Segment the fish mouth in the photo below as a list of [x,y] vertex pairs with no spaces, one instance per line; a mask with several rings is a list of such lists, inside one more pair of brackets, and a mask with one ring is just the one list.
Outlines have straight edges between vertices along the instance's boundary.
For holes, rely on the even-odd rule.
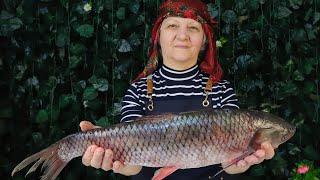
[[287,133],[283,136],[281,140],[283,141],[281,142],[284,142],[288,140],[293,137],[296,131],[296,127],[292,126],[288,129],[288,133]]

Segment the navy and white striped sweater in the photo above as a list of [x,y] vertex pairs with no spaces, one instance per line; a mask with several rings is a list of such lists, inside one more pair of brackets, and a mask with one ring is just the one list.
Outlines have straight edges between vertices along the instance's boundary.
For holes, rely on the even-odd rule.
[[[163,65],[152,74],[153,84],[153,94],[152,96],[154,101],[160,101],[177,100],[181,100],[198,97],[199,101],[193,103],[202,103],[205,97],[204,89],[208,80],[209,76],[208,74],[201,72],[198,65],[196,65],[186,70],[180,71],[174,70]],[[132,84],[127,91],[124,97],[123,97],[121,113],[121,122],[127,122],[132,121],[136,118],[145,115],[148,110],[146,103],[148,103],[147,92],[147,84],[146,82],[147,78],[143,78]],[[233,88],[231,86],[230,82],[223,80],[213,85],[212,90],[209,94],[209,98],[211,99],[210,106],[213,108],[239,108],[237,105],[237,98]],[[179,107],[179,104],[174,105]],[[155,108],[157,106],[155,102]]]

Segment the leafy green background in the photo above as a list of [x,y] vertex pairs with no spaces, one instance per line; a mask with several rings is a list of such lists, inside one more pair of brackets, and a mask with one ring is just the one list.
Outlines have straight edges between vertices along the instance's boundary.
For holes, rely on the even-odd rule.
[[[93,0],[89,1],[67,0],[2,0],[0,4],[1,11],[0,18],[0,136],[1,140],[0,157],[0,176],[8,179],[14,166],[26,156],[38,151],[68,134],[79,131],[78,123],[86,118],[103,127],[118,122],[121,99],[130,82],[143,67],[147,60],[147,54],[150,41],[150,30],[161,0]],[[223,46],[219,48],[219,58],[225,73],[225,78],[233,82],[242,108],[252,108],[267,111],[278,115],[295,124],[298,129],[293,139],[278,149],[275,158],[253,167],[246,173],[253,178],[262,179],[287,179],[295,163],[305,159],[318,162],[314,165],[319,166],[320,157],[319,82],[319,62],[320,0],[217,0],[215,4],[206,0],[210,13],[218,20],[220,25],[216,32],[217,39],[221,41]],[[102,178],[124,179],[124,177],[91,168],[84,168],[79,157],[70,163],[60,175],[60,179],[77,179]],[[88,3],[93,6],[90,11],[85,11],[83,7]],[[12,179],[24,179],[24,172],[17,175]],[[40,175],[38,171],[28,178],[34,179]]]

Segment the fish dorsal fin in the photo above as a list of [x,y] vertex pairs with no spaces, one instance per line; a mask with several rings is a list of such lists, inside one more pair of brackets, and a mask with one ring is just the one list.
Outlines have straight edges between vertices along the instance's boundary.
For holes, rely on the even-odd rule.
[[[177,113],[177,115],[192,115],[196,114],[203,113],[203,112],[211,114],[212,113],[218,110],[214,109],[202,109],[200,110],[193,110],[182,112]],[[225,110],[224,108],[223,110]]]
[[135,120],[135,122],[140,122],[147,121],[151,122],[149,121],[155,122],[164,120],[168,121],[172,120],[175,114],[173,113],[163,113],[165,114],[155,115],[149,115],[140,117]]

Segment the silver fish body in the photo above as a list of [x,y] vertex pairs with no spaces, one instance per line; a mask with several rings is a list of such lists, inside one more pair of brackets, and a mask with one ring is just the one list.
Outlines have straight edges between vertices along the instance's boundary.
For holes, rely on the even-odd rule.
[[37,168],[39,164],[43,163],[46,168],[42,179],[55,179],[68,162],[75,157],[82,156],[87,147],[94,144],[112,150],[114,154],[114,160],[118,160],[127,165],[138,165],[152,167],[156,167],[175,166],[181,169],[202,167],[220,163],[235,159],[251,149],[258,149],[261,142],[270,141],[275,148],[277,146],[291,138],[295,131],[295,127],[277,117],[267,113],[247,110],[229,109],[221,109],[217,110],[211,110],[187,112],[175,114],[170,113],[161,115],[145,116],[137,119],[133,122],[117,124],[106,128],[97,129],[70,135],[47,148],[29,157],[23,161],[13,170],[12,175],[34,161],[38,160],[30,169],[28,173],[32,172]]

